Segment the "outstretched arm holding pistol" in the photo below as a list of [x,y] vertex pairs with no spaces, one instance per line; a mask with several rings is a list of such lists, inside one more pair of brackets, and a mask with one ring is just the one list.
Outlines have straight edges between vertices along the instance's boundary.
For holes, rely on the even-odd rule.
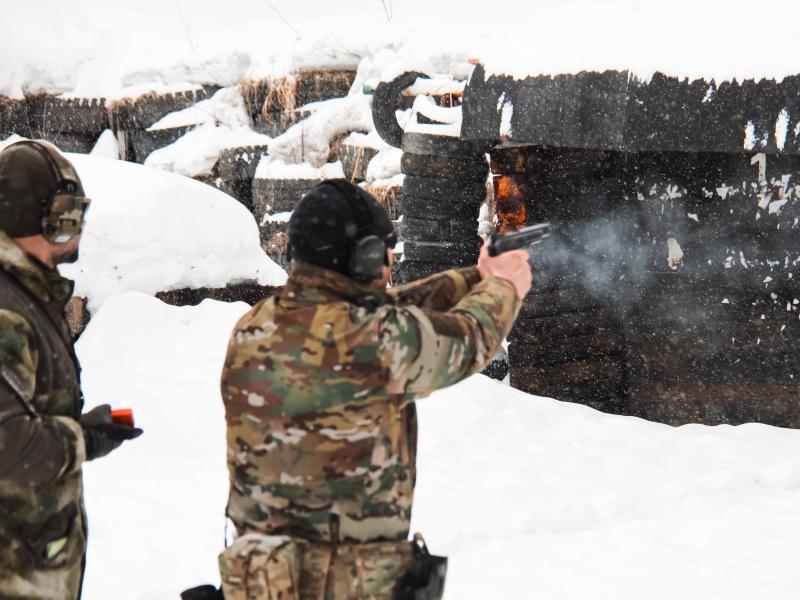
[[495,234],[481,250],[478,265],[478,269],[484,279],[493,276],[508,280],[515,286],[518,298],[522,299],[530,289],[532,282],[532,276],[527,249],[549,236],[551,227],[549,223],[542,223],[527,227],[505,234]]

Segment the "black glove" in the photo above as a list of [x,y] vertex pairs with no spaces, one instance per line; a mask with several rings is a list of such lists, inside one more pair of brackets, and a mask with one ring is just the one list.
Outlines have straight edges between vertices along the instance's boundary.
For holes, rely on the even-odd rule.
[[135,438],[142,434],[143,430],[139,428],[133,428],[113,422],[111,415],[111,407],[107,403],[97,407],[82,415],[80,419],[80,423],[83,429],[86,449],[86,460],[92,460],[106,455],[121,445],[123,441]]

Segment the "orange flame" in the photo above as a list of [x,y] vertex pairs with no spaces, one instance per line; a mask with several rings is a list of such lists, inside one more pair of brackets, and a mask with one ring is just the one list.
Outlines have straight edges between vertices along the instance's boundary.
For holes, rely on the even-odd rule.
[[524,226],[526,219],[526,204],[524,195],[519,185],[512,177],[506,176],[495,176],[493,180],[495,192],[496,207],[499,224],[497,229],[499,233],[505,233],[516,230]]

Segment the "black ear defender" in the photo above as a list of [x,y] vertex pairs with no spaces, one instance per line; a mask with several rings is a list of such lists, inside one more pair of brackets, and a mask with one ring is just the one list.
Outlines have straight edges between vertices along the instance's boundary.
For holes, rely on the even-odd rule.
[[373,224],[372,214],[366,203],[357,194],[350,184],[336,179],[324,182],[337,188],[348,201],[356,221],[352,230],[346,232],[350,241],[350,247],[348,269],[351,278],[360,283],[368,283],[381,277],[387,261],[387,242],[377,235],[372,234],[361,237],[361,233],[370,228]]
[[49,242],[60,243],[66,242],[81,233],[84,215],[89,203],[88,199],[84,196],[80,180],[73,166],[51,146],[44,142],[26,140],[16,143],[28,145],[40,153],[46,160],[52,171],[57,183],[56,188],[50,196],[43,200],[41,221],[42,225],[42,234]]

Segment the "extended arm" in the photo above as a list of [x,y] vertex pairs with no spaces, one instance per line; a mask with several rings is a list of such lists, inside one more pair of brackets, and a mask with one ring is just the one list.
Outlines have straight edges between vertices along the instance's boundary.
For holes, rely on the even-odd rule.
[[455,270],[448,270],[402,286],[390,288],[387,292],[395,298],[398,305],[403,306],[412,306],[439,311],[445,311],[452,308],[476,285],[480,282],[481,277],[476,267],[471,267]]
[[455,383],[475,372],[482,370],[492,357],[510,330],[521,304],[513,285],[504,279],[489,277],[474,287],[449,311],[438,311],[411,306],[394,310],[387,315],[381,355],[390,375],[387,387],[389,394],[402,394],[411,399],[424,396],[438,389]]
[[35,387],[38,358],[32,343],[29,325],[19,314],[0,309],[0,363],[4,375],[0,375],[0,480],[11,481],[23,484],[37,484],[53,481],[79,468],[85,457],[85,447],[81,428],[77,421],[65,416],[35,416],[26,404],[32,397]]

